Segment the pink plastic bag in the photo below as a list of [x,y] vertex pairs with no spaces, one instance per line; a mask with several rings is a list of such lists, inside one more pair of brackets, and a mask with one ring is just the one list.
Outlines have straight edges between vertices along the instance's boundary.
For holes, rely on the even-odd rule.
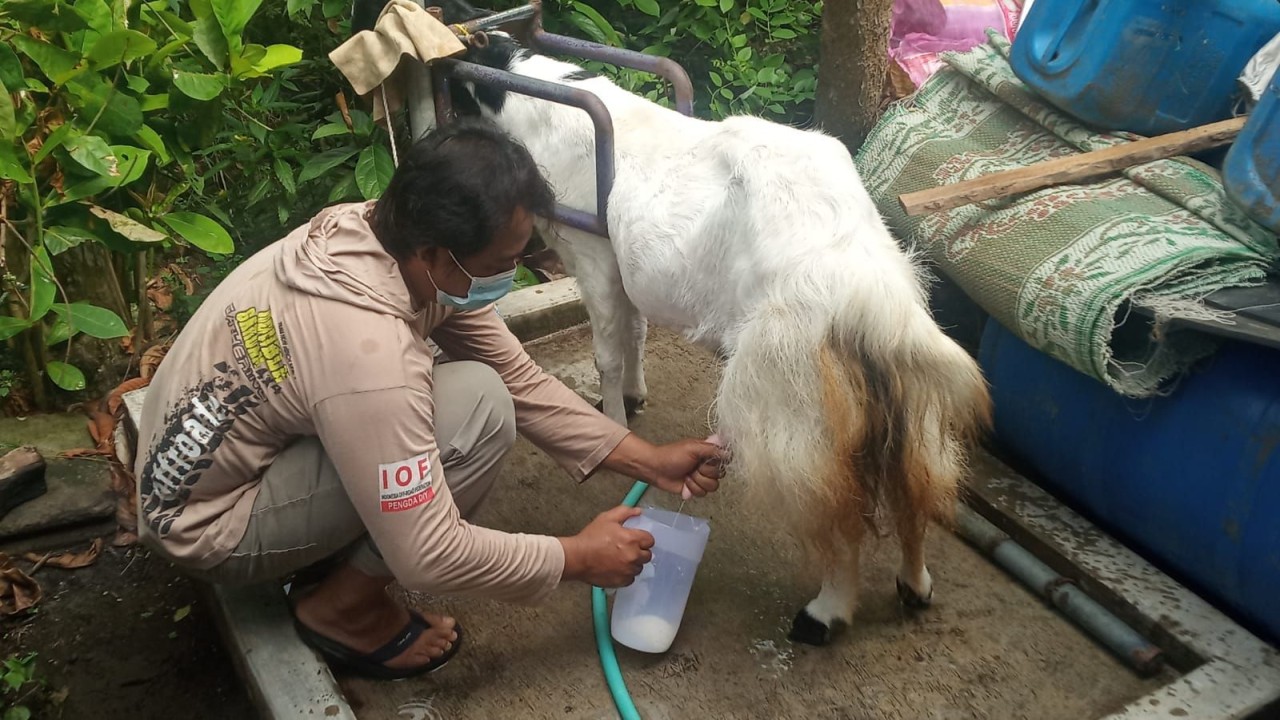
[[987,28],[993,28],[1011,40],[1015,36],[1021,10],[1019,0],[896,0],[893,11],[889,54],[906,72],[917,88],[943,65],[938,54],[949,51],[964,52],[986,41]]

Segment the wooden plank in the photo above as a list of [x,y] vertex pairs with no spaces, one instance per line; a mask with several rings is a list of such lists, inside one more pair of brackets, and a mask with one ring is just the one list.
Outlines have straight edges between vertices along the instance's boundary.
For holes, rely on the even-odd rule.
[[1248,117],[1239,117],[1212,124],[1063,158],[1059,158],[947,185],[901,195],[898,202],[910,217],[945,210],[988,200],[1011,196],[1051,186],[1075,183],[1100,177],[1131,166],[1230,144],[1240,132]]

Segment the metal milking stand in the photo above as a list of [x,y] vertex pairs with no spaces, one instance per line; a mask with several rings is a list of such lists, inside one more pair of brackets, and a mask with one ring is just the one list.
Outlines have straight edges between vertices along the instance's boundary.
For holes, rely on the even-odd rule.
[[[591,119],[595,128],[596,212],[592,214],[558,204],[552,219],[561,224],[608,238],[607,207],[614,176],[614,131],[609,111],[596,95],[585,90],[529,77],[453,58],[433,61],[429,67],[419,62],[410,63],[407,103],[411,135],[415,140],[427,132],[433,116],[437,125],[444,126],[454,118],[448,86],[455,81],[483,85],[582,109]],[[669,59],[546,32],[542,26],[541,0],[534,0],[529,4],[454,26],[466,35],[487,30],[502,30],[523,41],[529,47],[546,53],[572,56],[656,74],[671,82],[677,112],[692,117],[693,89],[687,73],[679,64]],[[433,14],[435,9],[418,0]]]

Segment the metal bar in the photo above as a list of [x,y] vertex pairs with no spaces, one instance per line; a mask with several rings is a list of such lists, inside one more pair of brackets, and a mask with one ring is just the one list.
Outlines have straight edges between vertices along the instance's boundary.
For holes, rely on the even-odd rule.
[[430,67],[430,71],[435,116],[437,127],[443,127],[454,118],[449,75],[444,66],[439,62],[433,62]]
[[958,528],[961,536],[990,556],[995,563],[1019,579],[1022,583],[1047,600],[1103,644],[1139,674],[1148,677],[1160,669],[1163,660],[1161,650],[1082,591],[1072,581],[1063,577],[974,511],[962,505],[958,509]]
[[581,39],[546,32],[541,25],[541,14],[534,19],[535,26],[530,36],[531,43],[540,50],[585,58],[655,74],[671,82],[677,111],[687,116],[693,116],[693,89],[688,75],[682,66],[670,59],[621,48],[617,48]]
[[[459,81],[487,85],[529,96],[579,108],[587,112],[593,123],[595,131],[595,159],[597,206],[595,219],[586,213],[558,205],[555,219],[567,225],[608,238],[607,219],[608,199],[612,189],[614,174],[614,132],[610,113],[602,101],[595,95],[588,91],[459,60],[448,58],[434,61],[433,79],[449,77]],[[441,108],[439,104],[441,82],[436,82],[437,113],[440,118]]]
[[494,28],[509,23],[532,18],[540,14],[541,4],[535,1],[525,5],[472,20],[459,25],[468,32],[475,32]]

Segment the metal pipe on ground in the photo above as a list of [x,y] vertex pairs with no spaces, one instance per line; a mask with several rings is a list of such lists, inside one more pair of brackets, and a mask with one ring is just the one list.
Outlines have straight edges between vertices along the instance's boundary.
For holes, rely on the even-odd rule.
[[958,532],[964,539],[984,553],[996,564],[1054,606],[1097,640],[1141,676],[1152,676],[1163,665],[1163,655],[1160,649],[1081,590],[1073,581],[1059,574],[976,512],[964,505],[958,507]]

